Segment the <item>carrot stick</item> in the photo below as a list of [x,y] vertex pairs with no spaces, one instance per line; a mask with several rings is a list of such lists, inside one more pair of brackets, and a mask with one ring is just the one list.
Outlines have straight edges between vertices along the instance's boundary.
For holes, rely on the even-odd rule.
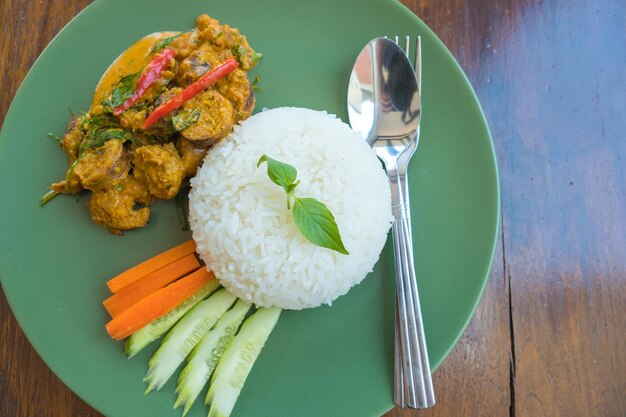
[[213,273],[205,268],[201,268],[196,271],[184,277],[179,280],[160,289],[149,295],[125,310],[114,318],[105,326],[107,331],[112,338],[116,340],[120,340],[125,338],[144,327],[151,322],[171,311],[198,290],[215,277]]
[[129,269],[108,281],[107,285],[114,294],[123,288],[149,274],[195,251],[196,247],[194,240],[190,240],[186,242],[159,254]]
[[192,253],[141,278],[126,286],[110,297],[102,303],[112,317],[119,315],[124,310],[128,308],[153,292],[201,267],[201,265],[193,253]]

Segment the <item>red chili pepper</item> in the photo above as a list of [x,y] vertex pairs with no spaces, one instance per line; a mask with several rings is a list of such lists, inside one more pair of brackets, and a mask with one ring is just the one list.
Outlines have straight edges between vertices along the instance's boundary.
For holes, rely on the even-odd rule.
[[239,64],[234,58],[229,58],[205,74],[200,78],[181,92],[155,109],[148,117],[142,126],[144,130],[148,128],[154,123],[173,111],[181,107],[184,103],[214,84],[220,79],[236,69]]
[[119,106],[114,109],[113,114],[117,116],[124,112],[134,105],[139,99],[148,89],[153,84],[158,80],[164,70],[169,64],[171,60],[175,57],[176,53],[173,49],[167,48],[155,55],[151,61],[147,65],[142,72],[138,80],[136,88],[132,96]]

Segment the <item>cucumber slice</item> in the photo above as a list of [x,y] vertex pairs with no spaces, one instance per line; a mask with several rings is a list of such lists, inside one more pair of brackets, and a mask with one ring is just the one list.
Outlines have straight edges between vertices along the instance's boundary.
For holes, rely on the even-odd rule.
[[152,342],[157,339],[169,330],[182,316],[199,302],[214,292],[219,288],[219,282],[215,279],[213,279],[177,307],[169,312],[165,315],[153,321],[143,328],[132,334],[127,340],[125,344],[125,353],[131,358]]
[[149,361],[149,369],[144,381],[148,383],[148,387],[144,393],[148,394],[155,387],[158,391],[167,381],[200,340],[218,320],[231,306],[237,298],[225,289],[220,289],[207,299],[200,302],[189,311],[172,329],[166,336],[159,348]]
[[187,364],[180,374],[175,392],[179,394],[173,408],[184,405],[182,416],[185,416],[208,381],[223,352],[230,342],[250,308],[251,304],[239,299],[232,309],[228,311],[219,319],[214,328],[207,333],[189,355]]
[[206,405],[211,403],[208,417],[229,417],[247,377],[253,365],[280,316],[282,309],[274,307],[272,308],[260,308],[244,322],[241,329],[224,352],[213,375],[205,401]]

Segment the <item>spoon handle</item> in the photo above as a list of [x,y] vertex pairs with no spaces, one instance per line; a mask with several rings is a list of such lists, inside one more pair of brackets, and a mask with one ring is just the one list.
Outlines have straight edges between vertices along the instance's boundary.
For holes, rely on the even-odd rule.
[[435,404],[434,393],[426,347],[422,318],[416,282],[413,255],[411,225],[409,212],[408,187],[406,180],[406,167],[401,167],[390,179],[392,187],[392,205],[394,218],[393,233],[396,271],[397,297],[397,332],[399,336],[400,347],[399,351],[400,359],[396,363],[396,376],[401,377],[403,388],[402,396],[396,389],[396,399],[401,401],[401,406],[412,408],[426,408]]

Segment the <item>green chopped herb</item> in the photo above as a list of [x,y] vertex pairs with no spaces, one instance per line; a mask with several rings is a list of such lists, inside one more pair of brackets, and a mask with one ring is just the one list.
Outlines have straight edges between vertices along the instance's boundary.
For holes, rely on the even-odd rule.
[[247,51],[245,47],[239,44],[234,46],[231,50],[232,53],[234,57],[239,63],[240,65],[244,65],[243,60],[245,56]]
[[47,136],[51,138],[60,143],[62,143],[63,139],[63,138],[51,132],[49,132],[48,134],[47,132]]
[[250,65],[251,68],[257,65],[262,58],[263,58],[263,54],[255,51],[252,55]]
[[89,114],[82,117],[81,122],[81,126],[83,130],[88,131],[109,127],[119,127],[119,123],[118,119],[113,116],[109,114],[93,115]]
[[84,157],[84,152],[80,152],[78,156],[74,161],[66,172],[65,181],[67,182],[68,190],[70,186],[70,181],[74,171],[76,167]]
[[129,98],[130,98],[135,91],[138,79],[142,71],[141,71],[121,77],[119,81],[112,86],[113,87],[110,99],[102,101],[101,104],[106,112],[112,113],[114,109],[124,103]]
[[40,202],[40,206],[42,207],[50,201],[59,194],[57,191],[51,189],[45,194],[41,197]]
[[211,42],[214,44],[220,39],[223,37],[223,32],[219,31],[213,38]]
[[289,210],[293,198],[292,216],[296,225],[305,238],[316,245],[330,249],[346,255],[349,254],[342,241],[334,216],[325,204],[313,198],[300,198],[295,196],[294,191],[300,182],[297,178],[297,170],[293,166],[266,156],[262,155],[256,164],[258,168],[262,163],[267,162],[267,173],[271,181],[285,190],[287,194],[287,206]]
[[258,84],[261,80],[261,76],[258,74],[257,74],[252,83],[252,89],[255,91],[262,91],[262,89]]
[[197,107],[190,110],[184,110],[178,113],[172,117],[172,123],[175,130],[180,132],[186,129],[196,122],[197,122],[201,114],[201,108]]
[[87,135],[81,144],[79,150],[81,153],[88,149],[102,146],[106,142],[112,139],[118,139],[124,142],[128,141],[136,144],[136,140],[134,136],[130,131],[120,128],[102,128],[91,131],[89,135]]
[[156,52],[167,47],[173,40],[181,36],[182,32],[177,34],[170,37],[165,38],[158,42],[154,45],[152,47],[150,50],[151,53]]

